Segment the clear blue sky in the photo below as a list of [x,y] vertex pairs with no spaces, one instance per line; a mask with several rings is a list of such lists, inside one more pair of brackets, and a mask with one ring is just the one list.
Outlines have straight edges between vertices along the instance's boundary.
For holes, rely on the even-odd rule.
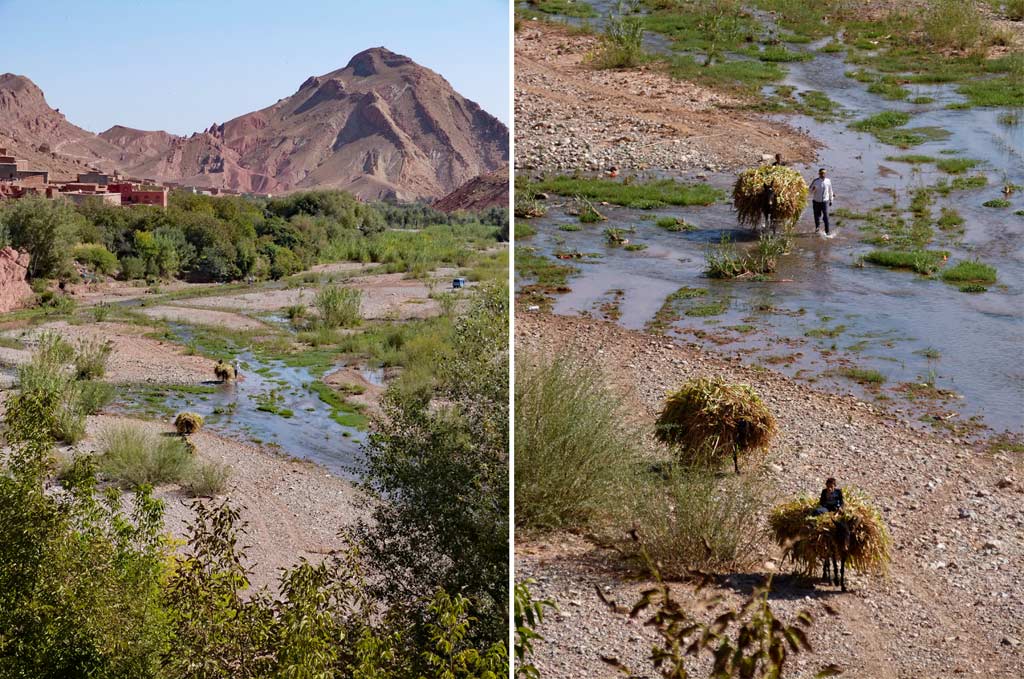
[[342,68],[357,51],[382,45],[442,74],[458,91],[507,124],[509,105],[509,0],[333,0],[202,0],[99,0],[92,2],[56,0],[0,0],[0,71],[27,76],[42,88],[51,107],[59,108],[72,123],[98,133],[115,124],[187,135],[263,107],[295,92],[306,78]]

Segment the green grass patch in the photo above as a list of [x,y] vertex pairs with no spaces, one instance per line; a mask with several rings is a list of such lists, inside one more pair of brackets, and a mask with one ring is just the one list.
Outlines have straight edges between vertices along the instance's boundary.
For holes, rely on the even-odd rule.
[[317,395],[319,399],[331,408],[330,418],[342,426],[365,430],[368,425],[368,418],[362,413],[359,405],[350,403],[340,394],[324,382],[318,380],[308,384],[308,390]]
[[875,82],[870,85],[867,90],[870,93],[879,95],[888,100],[903,100],[910,96],[910,91],[903,87],[899,83],[890,81],[883,79]]
[[958,291],[965,293],[970,293],[974,294],[987,292],[989,290],[986,286],[979,284],[966,284],[958,286]]
[[979,165],[981,161],[965,158],[944,158],[936,162],[936,167],[940,170],[949,174],[960,174]]
[[697,227],[688,223],[684,219],[667,216],[657,218],[655,223],[659,227],[671,232],[696,231]]
[[704,288],[693,288],[684,286],[667,296],[665,300],[653,318],[645,324],[645,331],[652,333],[663,334],[669,326],[680,318],[677,306],[680,301],[702,297],[708,294],[708,290]]
[[912,270],[923,275],[929,275],[937,271],[948,256],[948,252],[921,249],[908,251],[894,250],[874,250],[865,255],[864,260],[875,265],[891,268]]
[[992,208],[1007,208],[1011,206],[1010,200],[1002,199],[992,199],[982,203],[982,206]]
[[517,240],[530,238],[538,232],[530,224],[524,221],[516,220],[514,226],[514,233]]
[[1016,76],[1007,76],[980,80],[976,80],[960,85],[958,91],[967,98],[967,105],[975,107],[1024,107],[1024,79]]
[[955,208],[943,207],[939,218],[936,223],[944,231],[950,231],[959,230],[966,221]]
[[997,279],[997,272],[995,267],[975,260],[970,262],[965,260],[943,270],[941,274],[941,279],[948,282],[967,283],[979,283],[994,284]]
[[899,162],[911,164],[926,164],[936,162],[936,158],[932,156],[917,154],[905,154],[901,155],[891,155],[886,157],[886,160],[890,162]]
[[831,328],[826,326],[810,329],[804,333],[806,337],[815,338],[836,338],[846,330],[846,325],[840,324]]
[[678,79],[694,82],[713,88],[740,93],[756,98],[760,97],[760,88],[765,85],[782,79],[785,75],[785,71],[775,63],[757,60],[743,61],[726,61],[716,62],[709,66],[702,65],[691,55],[676,56],[670,63],[669,74]]
[[861,120],[850,123],[849,127],[854,130],[871,133],[875,133],[884,130],[888,130],[900,127],[908,123],[911,118],[910,114],[896,111],[883,111]]
[[686,310],[685,315],[692,317],[706,317],[724,314],[729,305],[727,300],[721,300],[713,302],[694,306]]
[[877,131],[874,135],[880,142],[901,148],[908,148],[929,142],[942,140],[950,137],[950,132],[942,128],[930,126],[923,127],[890,129]]
[[910,99],[910,103],[918,105],[922,105],[934,103],[936,100],[935,98],[928,96],[918,96]]
[[686,183],[668,179],[644,182],[624,180],[618,181],[610,179],[558,176],[531,183],[530,188],[535,191],[544,191],[565,196],[578,196],[596,201],[601,201],[638,209],[648,209],[670,205],[682,206],[697,205],[709,205],[725,198],[724,192],[705,183]]
[[580,224],[576,223],[569,223],[558,226],[559,230],[567,232],[575,232],[580,231],[584,228]]
[[517,274],[522,278],[534,280],[537,284],[547,286],[565,286],[569,277],[579,272],[578,268],[538,254],[533,249],[520,247],[516,249],[515,262]]
[[955,177],[949,187],[954,190],[972,190],[984,187],[988,184],[988,178],[984,175],[975,175],[967,177]]
[[848,379],[867,385],[879,385],[884,383],[887,378],[883,374],[876,370],[859,368],[844,368],[839,370],[839,374]]

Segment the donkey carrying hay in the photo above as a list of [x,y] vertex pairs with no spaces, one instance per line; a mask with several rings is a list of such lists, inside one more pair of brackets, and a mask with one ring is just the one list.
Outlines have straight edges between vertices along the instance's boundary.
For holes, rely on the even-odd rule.
[[823,565],[823,578],[846,591],[845,570],[847,563],[858,572],[884,573],[890,560],[892,541],[881,515],[870,503],[864,494],[855,489],[844,489],[845,503],[841,510],[816,516],[812,514],[818,503],[817,499],[807,496],[777,505],[772,511],[768,521],[774,541],[784,548],[784,555],[792,558],[794,562],[802,565],[805,573],[814,573],[820,561]]

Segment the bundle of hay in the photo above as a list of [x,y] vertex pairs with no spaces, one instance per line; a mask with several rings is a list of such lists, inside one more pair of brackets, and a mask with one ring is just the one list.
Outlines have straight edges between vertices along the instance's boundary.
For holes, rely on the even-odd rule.
[[818,505],[818,499],[807,496],[777,505],[770,514],[769,525],[774,540],[785,549],[785,554],[804,567],[804,571],[810,574],[832,554],[837,521],[845,521],[851,532],[848,565],[861,573],[884,573],[890,560],[892,542],[886,526],[880,514],[871,504],[867,497],[855,488],[846,488],[844,492],[844,506],[842,510],[813,517],[812,512]]
[[679,448],[680,461],[692,463],[717,463],[723,455],[732,455],[735,469],[738,474],[738,454],[766,449],[776,431],[776,424],[773,416],[756,392],[749,385],[729,384],[718,378],[702,378],[690,382],[668,397],[657,419],[655,435],[659,441]]
[[769,186],[774,190],[775,198],[771,214],[774,222],[787,226],[793,224],[806,207],[808,196],[808,186],[799,172],[785,166],[761,166],[744,170],[737,179],[733,189],[733,203],[740,224],[755,227],[760,226],[764,215],[763,208],[763,195],[765,187]]
[[214,369],[215,375],[219,381],[224,382],[230,381],[235,379],[237,375],[234,366],[223,361],[219,361]]
[[174,422],[175,429],[179,435],[186,436],[194,433],[201,429],[204,423],[204,419],[200,414],[193,412],[182,412],[177,415]]

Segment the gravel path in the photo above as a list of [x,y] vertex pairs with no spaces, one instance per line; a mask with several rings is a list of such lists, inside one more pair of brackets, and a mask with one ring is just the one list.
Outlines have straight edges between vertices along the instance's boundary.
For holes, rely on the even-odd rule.
[[[890,413],[849,396],[822,392],[772,371],[757,370],[656,337],[591,320],[520,312],[516,318],[517,361],[568,350],[596,360],[650,428],[664,394],[689,379],[710,374],[753,385],[776,415],[780,430],[761,472],[778,500],[818,489],[827,475],[864,489],[876,499],[894,535],[894,561],[888,579],[853,574],[850,594],[836,594],[831,587],[806,587],[789,578],[780,578],[772,604],[789,620],[803,607],[820,614],[826,602],[840,610],[840,617],[815,626],[810,638],[818,653],[801,659],[795,676],[811,676],[825,662],[837,662],[849,676],[906,678],[976,676],[1007,678],[1024,676],[1024,585],[1018,572],[1024,555],[1024,459],[973,447],[964,441],[916,431]],[[623,603],[631,603],[644,584],[627,581],[615,556],[577,537],[556,535],[546,538],[517,540],[517,579],[536,577],[538,595],[558,601],[561,608],[540,630],[547,640],[538,644],[536,662],[544,677],[616,677],[599,659],[599,654],[615,655],[641,668],[650,633],[609,613],[593,593],[597,584]],[[729,600],[749,588],[756,574],[730,574],[718,589]],[[778,551],[767,543],[759,559],[764,574],[780,571]]]
[[562,27],[542,22],[525,22],[515,35],[515,168],[518,173],[536,175],[551,172],[595,171],[614,166],[626,172],[649,169],[715,171],[758,163],[762,155],[782,151],[791,162],[810,162],[815,157],[815,142],[788,126],[735,108],[744,102],[689,82],[672,79],[660,64],[622,70],[595,70],[586,61],[599,44],[595,36],[573,34]]

